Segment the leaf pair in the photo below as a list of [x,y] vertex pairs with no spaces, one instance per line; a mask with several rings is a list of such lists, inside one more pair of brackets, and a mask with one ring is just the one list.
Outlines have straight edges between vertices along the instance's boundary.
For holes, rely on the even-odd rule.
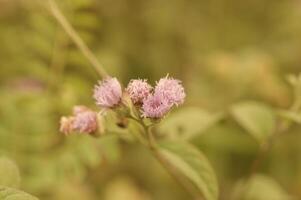
[[217,114],[212,114],[200,108],[194,107],[190,107],[188,108],[182,109],[172,114],[159,125],[159,131],[167,135],[170,139],[174,139],[189,140],[193,138],[199,134],[205,131],[212,126],[218,122],[223,116],[221,113]]
[[268,138],[272,135],[275,128],[276,120],[275,114],[273,110],[264,104],[257,102],[245,102],[234,105],[231,110],[231,114],[241,127],[243,127],[250,134],[260,143],[262,143]]

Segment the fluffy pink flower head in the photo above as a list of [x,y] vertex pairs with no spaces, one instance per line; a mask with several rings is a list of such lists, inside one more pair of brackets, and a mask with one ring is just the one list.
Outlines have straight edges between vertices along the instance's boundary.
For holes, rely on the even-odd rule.
[[66,135],[68,135],[73,132],[88,133],[90,134],[95,132],[98,128],[99,127],[97,115],[96,113],[85,106],[74,106],[73,109],[73,115],[71,116],[66,117],[62,117],[60,123],[60,131],[64,133]]
[[96,101],[96,104],[99,106],[107,108],[111,108],[119,104],[122,96],[122,91],[121,86],[117,79],[115,78],[113,78],[109,77],[111,78],[107,78],[103,81],[98,83],[100,84],[98,85],[96,85],[94,91],[94,97]]
[[97,115],[95,112],[91,111],[83,111],[85,112],[81,112],[75,115],[74,120],[72,124],[72,129],[81,133],[92,133],[96,131],[98,127]]
[[148,84],[146,80],[136,79],[132,79],[134,80],[131,80],[126,89],[130,97],[134,104],[142,104],[143,100],[147,98],[149,96],[152,89],[152,86]]
[[143,101],[142,110],[142,115],[143,117],[154,118],[161,118],[169,111],[172,106],[172,105],[167,102],[166,99],[162,98],[162,96],[156,95],[150,95]]
[[160,96],[165,99],[166,99],[167,102],[172,105],[177,105],[177,106],[184,103],[184,100],[186,96],[185,92],[180,80],[175,79],[167,77],[163,78],[162,78],[158,81],[156,86],[155,88],[155,92],[154,92],[156,96]]

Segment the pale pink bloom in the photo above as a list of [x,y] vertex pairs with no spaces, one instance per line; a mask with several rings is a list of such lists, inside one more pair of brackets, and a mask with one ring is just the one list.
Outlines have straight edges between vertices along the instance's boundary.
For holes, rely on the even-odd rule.
[[111,108],[119,104],[122,96],[122,89],[120,84],[116,78],[108,78],[101,82],[99,82],[99,85],[96,85],[94,91],[94,99],[96,100],[96,104],[99,106],[107,108]]
[[165,99],[169,104],[178,106],[179,105],[184,103],[184,100],[186,96],[185,92],[180,80],[175,79],[167,77],[163,78],[160,79],[157,83],[155,88],[155,92],[154,92],[156,96],[159,96]]
[[165,98],[162,98],[162,96],[156,95],[150,95],[143,101],[142,110],[142,117],[155,118],[161,118],[167,113],[168,113],[172,106],[172,105],[167,102]]
[[91,111],[83,111],[85,112],[81,112],[75,115],[74,120],[72,125],[72,129],[81,133],[92,133],[96,131],[98,127],[97,115],[95,112]]
[[60,121],[60,131],[64,133],[66,135],[68,135],[73,132],[86,133],[94,133],[98,128],[98,122],[97,113],[91,110],[85,106],[74,106],[73,109],[73,115],[71,116],[66,117],[62,117]]
[[68,135],[73,131],[73,127],[74,117],[67,117],[63,116],[62,118],[61,116],[60,123],[60,132],[65,133],[63,134]]
[[146,80],[136,79],[132,79],[134,80],[131,80],[126,89],[126,90],[134,104],[142,104],[143,100],[147,98],[149,95],[152,89],[152,86],[148,84]]

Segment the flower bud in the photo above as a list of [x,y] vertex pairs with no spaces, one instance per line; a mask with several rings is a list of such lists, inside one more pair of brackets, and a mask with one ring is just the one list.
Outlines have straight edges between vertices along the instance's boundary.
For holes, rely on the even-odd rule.
[[143,100],[147,98],[149,96],[152,89],[152,86],[148,84],[146,80],[136,79],[132,80],[131,80],[126,89],[126,90],[134,104],[142,104]]
[[185,92],[180,80],[175,79],[167,77],[163,78],[161,78],[157,83],[154,94],[161,97],[165,99],[169,104],[178,106],[179,105],[184,103],[184,100],[186,96]]
[[74,120],[72,125],[72,129],[81,133],[92,133],[96,131],[98,127],[97,115],[95,112],[91,111],[84,111],[86,112],[77,113],[79,114],[75,115]]
[[96,85],[94,91],[94,95],[93,95],[97,105],[106,108],[112,108],[119,104],[121,100],[122,95],[122,91],[121,86],[117,79],[115,78],[108,78]]
[[143,117],[154,118],[156,119],[161,118],[167,113],[168,113],[172,106],[172,105],[167,102],[162,96],[156,95],[150,95],[143,101],[142,110],[142,115]]
[[98,118],[97,113],[84,106],[74,106],[73,111],[73,115],[68,117],[62,117],[60,121],[60,131],[66,135],[68,135],[73,132],[85,133],[93,135],[99,130],[100,124],[98,120]]

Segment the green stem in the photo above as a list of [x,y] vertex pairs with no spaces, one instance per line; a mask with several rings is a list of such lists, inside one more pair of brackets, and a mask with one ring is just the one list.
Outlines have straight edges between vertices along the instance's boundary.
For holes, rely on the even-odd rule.
[[80,37],[75,30],[62,13],[55,1],[56,0],[48,0],[50,11],[54,17],[77,46],[78,48],[91,64],[99,75],[103,78],[107,77],[108,75],[102,64],[100,63],[96,57]]

